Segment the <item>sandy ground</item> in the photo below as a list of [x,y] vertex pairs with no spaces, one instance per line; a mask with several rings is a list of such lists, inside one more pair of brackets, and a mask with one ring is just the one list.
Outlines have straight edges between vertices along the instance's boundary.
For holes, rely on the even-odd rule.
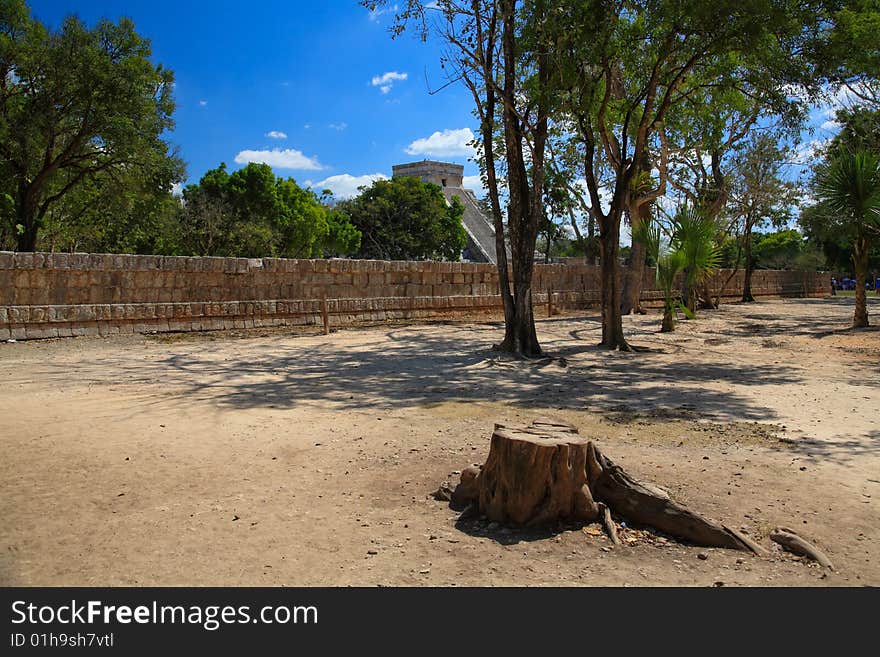
[[[600,327],[595,315],[569,315],[539,320],[539,333],[553,360],[513,362],[490,350],[500,331],[494,322],[377,326],[317,335],[292,335],[289,331],[74,339],[0,345],[0,501],[0,585],[755,585],[880,585],[880,332],[846,330],[853,301],[839,298],[732,305],[682,324],[674,335],[659,334],[657,315],[625,319],[631,342],[651,349],[638,355],[597,350]],[[428,495],[466,465],[484,461],[494,421],[530,421],[543,415],[572,421],[631,473],[655,482],[706,515],[744,529],[772,550],[769,558],[682,545],[650,532],[623,529],[626,545],[615,549],[593,526],[540,534],[507,531],[478,521],[458,522],[454,512]],[[776,549],[766,536],[777,523],[796,528],[828,553],[838,570],[832,574]],[[870,300],[875,323],[880,317],[880,302]]]

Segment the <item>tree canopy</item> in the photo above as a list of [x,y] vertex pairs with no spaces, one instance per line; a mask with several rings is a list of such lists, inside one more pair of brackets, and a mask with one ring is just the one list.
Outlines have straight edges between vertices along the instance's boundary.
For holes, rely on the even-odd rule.
[[183,192],[184,204],[181,222],[181,252],[199,255],[307,258],[351,254],[359,248],[361,234],[348,220],[344,213],[326,208],[312,190],[303,189],[291,178],[276,177],[269,165],[252,163],[230,174],[225,164],[206,172],[198,184],[187,186]]
[[[25,0],[0,0],[0,191],[5,195],[0,240],[13,244],[20,250],[34,250],[49,212],[70,193],[88,189],[108,189],[135,178],[142,191],[169,194],[173,183],[183,178],[183,164],[162,136],[173,127],[172,71],[151,62],[151,43],[136,33],[131,20],[100,21],[91,29],[72,15],[54,32],[30,16]],[[52,220],[57,225],[65,219],[58,212]]]
[[462,224],[463,206],[456,196],[449,205],[440,187],[411,177],[401,177],[375,182],[357,197],[340,202],[335,210],[360,231],[363,236],[355,257],[390,260],[459,260],[466,243],[466,233]]

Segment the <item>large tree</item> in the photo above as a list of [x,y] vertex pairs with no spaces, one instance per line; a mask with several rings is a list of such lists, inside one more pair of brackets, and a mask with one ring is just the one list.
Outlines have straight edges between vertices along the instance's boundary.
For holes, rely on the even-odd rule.
[[[52,206],[89,180],[113,174],[121,178],[134,168],[146,171],[167,169],[168,160],[175,157],[162,135],[173,127],[172,72],[151,62],[150,42],[138,35],[131,20],[100,21],[91,29],[75,17],[68,17],[56,32],[31,17],[24,0],[0,0],[0,186],[13,202],[6,215],[6,232],[14,235],[17,250],[35,250],[41,227]],[[156,185],[169,192],[172,180],[156,179]]]
[[773,132],[754,133],[734,158],[731,200],[729,211],[734,219],[735,232],[741,242],[745,271],[741,301],[753,303],[754,299],[751,288],[751,281],[756,262],[753,252],[752,234],[768,223],[779,229],[791,219],[791,211],[796,202],[798,191],[795,185],[785,178],[785,166],[790,159],[788,151],[777,139]]
[[343,214],[324,206],[313,191],[299,187],[293,179],[276,177],[269,165],[251,163],[231,174],[222,162],[218,168],[207,171],[197,185],[190,185],[185,189],[182,234],[182,247],[185,252],[201,255],[306,258],[350,254],[359,249],[360,233]]
[[832,92],[844,91],[859,102],[880,110],[880,49],[877,45],[880,32],[880,0],[839,0],[828,3],[830,10],[821,25],[823,38],[814,41],[809,52],[804,54],[819,63],[819,73],[828,83]]
[[[542,206],[547,140],[553,104],[550,81],[550,60],[555,47],[546,29],[554,0],[472,0],[465,2],[454,0],[438,0],[429,5],[419,0],[408,0],[399,10],[394,30],[398,34],[411,24],[424,38],[437,38],[446,47],[443,61],[452,81],[463,83],[473,96],[475,113],[479,121],[478,158],[484,175],[495,228],[499,289],[505,313],[505,336],[497,348],[526,358],[543,355],[535,328],[532,298],[532,284],[535,246],[544,211]],[[380,4],[389,5],[388,1],[362,0],[361,4],[372,9]]]
[[[621,290],[618,259],[621,218],[636,199],[644,203],[656,198],[664,187],[664,167],[658,166],[668,143],[667,122],[685,107],[692,96],[707,87],[742,86],[742,80],[760,70],[762,78],[781,88],[783,83],[796,81],[809,86],[812,77],[809,62],[799,56],[803,42],[813,36],[809,28],[821,19],[820,2],[798,2],[794,0],[759,0],[747,3],[729,0],[709,4],[700,0],[638,1],[593,0],[588,2],[562,3],[552,14],[560,46],[554,61],[559,63],[561,93],[566,101],[569,127],[580,144],[584,161],[583,172],[600,227],[602,247],[602,288],[603,347],[626,350],[630,348],[623,334],[621,314]],[[601,199],[602,185],[595,173],[598,160],[603,160],[610,171],[611,190],[604,208]],[[653,183],[647,170],[650,162],[659,172]]]
[[181,201],[166,190],[169,180],[179,175],[176,165],[169,170],[153,170],[146,172],[140,168],[109,172],[85,180],[52,205],[44,218],[38,239],[37,249],[47,251],[83,251],[96,253],[178,254],[182,236],[180,219]]
[[464,209],[457,196],[448,204],[440,187],[411,177],[400,177],[377,181],[354,198],[340,202],[335,209],[362,233],[361,245],[355,257],[388,260],[459,260],[466,243],[466,233],[461,222]]

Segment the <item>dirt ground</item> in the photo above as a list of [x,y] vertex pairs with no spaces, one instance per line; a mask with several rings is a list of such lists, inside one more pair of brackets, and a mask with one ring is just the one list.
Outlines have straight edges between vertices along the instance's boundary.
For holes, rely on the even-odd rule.
[[[497,321],[396,325],[344,329],[326,336],[286,330],[190,335],[87,338],[0,345],[0,509],[0,585],[701,585],[880,585],[880,332],[847,330],[853,300],[837,298],[727,305],[660,335],[658,314],[624,319],[631,342],[650,351],[634,354],[599,351],[599,317],[581,313],[539,320],[539,334],[552,359],[530,362],[508,360],[490,349],[500,334]],[[596,526],[543,533],[518,532],[465,520],[429,495],[444,481],[457,482],[457,470],[485,459],[494,421],[527,422],[544,415],[569,420],[632,474],[654,482],[704,514],[746,531],[772,551],[768,559],[732,551],[686,546],[651,532],[622,528],[625,545],[614,549]],[[793,527],[826,551],[837,568],[834,574],[780,551],[766,536],[778,524]],[[873,321],[880,322],[880,301],[870,300]]]

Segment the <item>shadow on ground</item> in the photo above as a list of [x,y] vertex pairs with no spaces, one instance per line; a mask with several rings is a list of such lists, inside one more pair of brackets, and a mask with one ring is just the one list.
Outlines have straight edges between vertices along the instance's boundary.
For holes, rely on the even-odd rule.
[[[727,383],[741,388],[798,383],[800,371],[783,364],[741,366],[722,358],[710,364],[692,365],[685,356],[670,363],[667,353],[681,348],[655,349],[655,353],[616,353],[598,349],[599,331],[597,323],[577,318],[568,321],[580,327],[567,332],[560,324],[562,337],[545,339],[544,346],[555,357],[533,361],[512,359],[491,349],[498,329],[476,325],[445,326],[442,333],[417,326],[382,331],[377,341],[338,341],[331,335],[317,343],[285,339],[239,341],[235,350],[217,350],[209,345],[190,346],[160,361],[138,362],[121,358],[93,364],[97,372],[119,372],[119,382],[162,383],[173,389],[176,404],[206,402],[233,409],[290,408],[312,403],[330,403],[335,409],[367,409],[374,406],[409,407],[455,402],[503,402],[525,407],[580,409],[601,412],[617,412],[621,409],[690,408],[705,417],[730,417],[753,420],[773,420],[774,411],[735,392],[712,389],[712,384]],[[90,377],[88,367],[79,376]]]

